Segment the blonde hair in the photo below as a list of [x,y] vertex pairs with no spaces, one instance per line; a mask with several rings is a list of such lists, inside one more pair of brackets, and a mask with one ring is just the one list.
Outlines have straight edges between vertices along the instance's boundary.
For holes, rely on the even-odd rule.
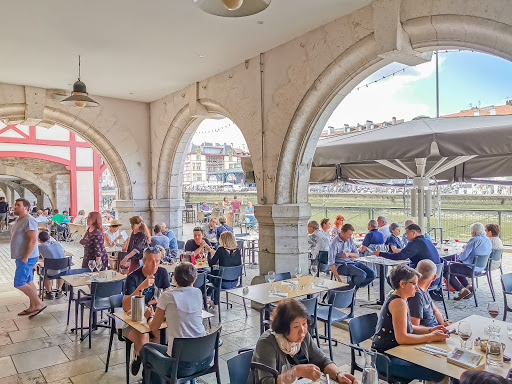
[[228,231],[224,231],[220,236],[220,245],[227,249],[236,249],[237,247],[237,243],[234,234]]

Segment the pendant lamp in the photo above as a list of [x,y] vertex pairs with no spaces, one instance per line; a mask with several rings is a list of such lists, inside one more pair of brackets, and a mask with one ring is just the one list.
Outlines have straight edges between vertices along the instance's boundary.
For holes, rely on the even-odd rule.
[[73,85],[73,90],[70,96],[60,101],[61,104],[69,106],[74,106],[79,108],[88,107],[98,107],[99,103],[90,98],[86,90],[86,86],[80,79],[80,57],[79,55],[78,79]]
[[194,0],[194,2],[198,8],[207,13],[218,16],[225,17],[241,17],[253,15],[263,11],[269,6],[271,0]]

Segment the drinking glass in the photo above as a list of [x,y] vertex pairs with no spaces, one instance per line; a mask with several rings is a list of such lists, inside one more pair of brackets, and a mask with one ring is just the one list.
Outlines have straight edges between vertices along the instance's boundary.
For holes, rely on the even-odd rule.
[[503,345],[496,336],[489,339],[487,344],[486,355],[486,365],[491,366],[503,367]]
[[289,364],[286,364],[282,366],[281,371],[281,383],[286,384],[294,384],[297,378],[295,367],[293,367]]
[[91,273],[93,272],[96,267],[96,261],[94,260],[89,260],[88,265],[88,266],[91,271]]
[[495,320],[494,320],[499,314],[499,307],[497,303],[495,302],[489,302],[487,308],[487,310],[489,314],[493,319],[493,327],[495,323]]
[[275,280],[276,276],[276,275],[275,271],[270,271],[267,273],[268,279],[268,281],[271,283],[270,292],[274,292],[274,289],[273,284]]
[[101,271],[102,267],[103,267],[102,262],[96,262],[96,269],[98,272]]
[[458,328],[458,334],[461,339],[461,348],[465,350],[470,348],[469,347],[467,341],[469,340],[472,334],[472,331],[470,323],[466,321],[460,321]]
[[302,272],[300,267],[296,267],[295,270],[295,275],[298,281],[300,281],[300,277],[302,276]]
[[312,275],[316,278],[318,271],[318,267],[316,263],[312,261],[310,269]]

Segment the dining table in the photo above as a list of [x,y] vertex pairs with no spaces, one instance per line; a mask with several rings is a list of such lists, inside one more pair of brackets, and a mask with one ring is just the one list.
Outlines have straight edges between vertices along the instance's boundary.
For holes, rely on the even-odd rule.
[[270,306],[286,298],[295,298],[303,296],[308,296],[347,286],[347,284],[334,280],[324,279],[320,277],[315,277],[310,275],[300,276],[300,279],[294,278],[271,283],[265,283],[257,284],[246,287],[242,287],[228,290],[230,294],[256,302],[264,307],[260,314],[260,332],[264,333],[264,322],[266,314],[270,314]]
[[[162,267],[170,274],[173,274],[176,268],[179,264],[180,263],[175,263],[171,264],[167,263],[163,263],[159,265]],[[192,264],[199,270],[205,270],[210,268],[208,262],[197,262],[196,264]]]
[[[424,344],[416,344],[414,345],[401,345],[386,351],[386,354],[396,357],[435,371],[456,379],[460,379],[460,377],[467,369],[458,366],[448,362],[446,356],[435,355],[422,351],[421,348]],[[485,352],[482,352],[479,345],[475,346],[473,341],[477,338],[486,339],[489,337],[483,332],[485,328],[491,325],[500,327],[500,340],[505,346],[505,354],[510,354],[512,350],[512,340],[507,333],[507,329],[508,323],[498,320],[493,321],[491,318],[478,315],[472,315],[463,319],[448,326],[447,330],[457,330],[460,322],[464,320],[471,325],[472,335],[470,340],[471,346],[470,351],[484,356],[485,362]],[[452,334],[449,338],[444,341],[427,343],[450,352],[456,348],[461,348],[461,338],[456,334]],[[508,371],[512,368],[510,362],[506,363],[504,362],[502,367],[489,366],[484,363],[476,369],[489,371],[507,378]]]

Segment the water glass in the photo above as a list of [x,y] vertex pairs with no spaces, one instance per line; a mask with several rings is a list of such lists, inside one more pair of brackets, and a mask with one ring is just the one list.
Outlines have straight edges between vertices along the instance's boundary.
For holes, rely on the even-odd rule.
[[503,367],[503,344],[496,338],[489,340],[487,344],[486,357],[486,366],[492,366]]
[[295,367],[293,367],[289,364],[286,364],[282,366],[281,371],[281,383],[284,384],[292,384],[296,382],[297,377]]
[[318,267],[316,263],[314,262],[312,262],[310,269],[312,275],[315,276],[317,275],[318,271]]
[[270,290],[270,292],[274,292],[274,289],[273,284],[275,280],[276,276],[276,275],[275,271],[269,271],[267,274],[268,281],[269,281],[271,285]]

